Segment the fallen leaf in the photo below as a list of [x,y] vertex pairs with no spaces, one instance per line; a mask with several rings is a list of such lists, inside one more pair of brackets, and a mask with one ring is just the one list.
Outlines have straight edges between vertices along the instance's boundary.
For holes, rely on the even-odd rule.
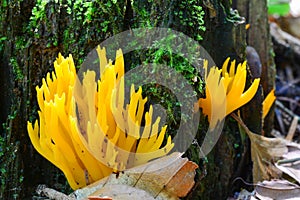
[[273,178],[278,178],[281,176],[281,172],[275,167],[273,163],[277,161],[276,160],[280,159],[283,154],[287,152],[287,149],[285,140],[278,138],[269,138],[255,134],[249,131],[248,135],[251,141],[251,156],[253,163],[253,182],[255,183],[262,180],[269,180]]
[[249,137],[251,142],[251,158],[253,162],[253,182],[255,183],[259,181],[265,180],[269,180],[275,178],[279,178],[282,172],[275,167],[274,163],[281,158],[284,154],[288,152],[287,143],[289,143],[285,140],[280,138],[268,138],[254,133],[250,131],[239,116],[232,114],[232,115],[243,128]]
[[297,185],[290,182],[286,180],[273,180],[269,181],[264,181],[260,183],[256,184],[255,191],[260,198],[261,199],[273,199],[280,200],[295,199],[299,199],[300,197],[300,187]]
[[194,179],[195,175],[195,171],[198,167],[198,165],[194,163],[189,161],[182,167],[164,188],[165,191],[169,191],[175,194],[179,197],[185,197],[195,184]]
[[287,174],[294,179],[300,184],[300,145],[296,143],[292,143],[292,142],[287,144],[288,150],[288,152],[287,153],[283,155],[283,159],[276,162],[275,166],[283,172]]
[[154,198],[157,199],[178,199],[187,195],[194,185],[195,170],[198,166],[186,158],[182,158],[182,153],[175,152],[168,156],[157,159],[146,164],[129,169],[119,173],[118,176],[114,174],[90,185],[86,187],[75,191],[76,199],[85,199],[89,196],[95,197],[108,196],[114,199],[125,199],[126,194],[133,200],[134,195],[140,196],[137,199],[149,200]]
[[110,185],[106,185],[102,188],[87,198],[90,200],[110,200],[105,196],[110,196],[114,198],[110,198],[110,199],[117,200],[137,200],[141,199],[146,200],[154,200],[154,196],[153,198],[150,194],[143,190],[139,189],[135,187],[130,186],[121,184],[114,184]]

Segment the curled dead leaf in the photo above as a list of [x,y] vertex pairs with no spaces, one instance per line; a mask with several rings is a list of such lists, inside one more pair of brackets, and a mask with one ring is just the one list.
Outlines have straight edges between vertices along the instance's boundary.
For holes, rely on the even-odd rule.
[[188,161],[172,178],[169,183],[165,186],[164,190],[172,192],[172,193],[177,195],[179,197],[185,197],[188,193],[193,187],[195,183],[194,180],[195,175],[195,171],[198,167],[198,165],[193,162]]
[[280,160],[275,164],[278,169],[287,174],[294,179],[300,184],[300,146],[299,144],[293,143],[292,142],[287,144],[288,150],[288,152],[287,153],[283,155],[283,159]]
[[255,192],[259,195],[261,199],[265,199],[269,198],[278,200],[295,199],[299,199],[300,195],[300,187],[297,185],[290,182],[286,180],[272,180],[270,181],[264,181],[257,184],[255,188]]
[[255,183],[259,181],[272,179],[281,177],[281,171],[275,167],[274,163],[281,158],[284,154],[288,152],[287,143],[288,143],[285,139],[277,138],[268,138],[254,133],[250,131],[239,116],[232,114],[232,116],[243,128],[249,137],[251,142],[251,156],[253,163],[253,182]]
[[110,176],[81,189],[77,190],[74,192],[78,199],[83,199],[107,196],[112,197],[114,199],[126,199],[126,194],[132,200],[135,195],[138,199],[148,200],[153,199],[178,199],[187,195],[194,185],[195,184],[194,179],[196,173],[195,171],[198,167],[197,165],[186,158],[182,158],[182,153],[174,152],[171,155],[157,159],[146,164],[129,169],[119,173],[118,178],[115,173]]

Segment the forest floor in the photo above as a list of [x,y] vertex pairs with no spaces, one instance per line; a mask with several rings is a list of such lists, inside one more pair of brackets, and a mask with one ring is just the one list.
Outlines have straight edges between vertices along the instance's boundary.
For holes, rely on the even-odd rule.
[[[300,120],[300,31],[299,27],[300,23],[300,17],[293,17],[289,15],[284,17],[270,17],[270,30],[272,37],[273,47],[275,55],[276,71],[276,87],[275,91],[276,99],[274,106],[275,115],[274,116],[274,128],[271,134],[276,138],[272,141],[264,137],[259,138],[259,142],[252,140],[249,134],[251,142],[251,150],[252,156],[252,160],[254,165],[253,176],[260,176],[265,178],[265,181],[260,181],[253,185],[255,190],[251,191],[243,190],[233,197],[227,199],[300,199]],[[272,163],[264,163],[263,158],[271,157],[272,159],[278,156],[282,158]],[[255,165],[257,165],[258,172],[255,173]],[[254,156],[258,157],[256,162]],[[262,172],[266,169],[266,173]]]
[[288,136],[299,144],[300,140],[300,126],[297,119],[299,119],[300,113],[300,48],[300,31],[297,26],[300,24],[300,18],[282,17],[271,23],[271,33],[273,37],[273,42],[275,54],[275,58],[277,74],[276,79],[276,93],[275,122],[274,131],[281,135],[286,137],[288,133],[293,135]]

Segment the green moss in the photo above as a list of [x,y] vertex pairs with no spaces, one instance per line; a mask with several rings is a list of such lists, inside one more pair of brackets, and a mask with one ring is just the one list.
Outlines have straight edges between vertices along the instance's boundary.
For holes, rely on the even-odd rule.
[[4,45],[4,43],[7,39],[7,37],[3,36],[4,37],[0,37],[0,53],[3,49]]
[[43,24],[39,22],[43,21],[46,17],[45,8],[48,2],[47,0],[37,0],[35,5],[32,10],[32,16],[30,17],[30,21],[28,27],[29,32],[33,33],[36,38],[39,38],[39,35],[38,30],[41,26]]
[[[169,13],[163,9],[170,7],[171,1],[166,1],[163,7],[154,0],[142,1],[146,3],[142,5],[137,5],[137,1],[132,1],[133,15],[128,17],[130,27],[124,26],[124,19],[126,8],[125,0],[118,1],[114,0],[101,1],[69,0],[64,1],[60,0],[51,1],[45,0],[37,0],[32,10],[29,22],[26,26],[25,30],[28,38],[18,36],[16,42],[16,49],[20,51],[30,45],[35,45],[39,47],[36,53],[33,51],[34,56],[41,54],[47,59],[59,52],[66,56],[71,53],[78,69],[81,64],[89,51],[90,52],[94,47],[107,38],[121,32],[126,28],[145,27],[159,26],[163,24],[167,26],[167,22],[170,21],[171,12],[175,11],[176,19],[179,19],[178,27],[182,27],[185,32],[198,41],[202,39],[202,34],[205,30],[203,18],[205,13],[197,0],[190,0],[182,2],[177,1],[181,7],[172,6]],[[140,63],[157,63],[170,66],[187,79],[189,84],[193,86],[195,91],[194,97],[204,92],[200,76],[190,62],[192,58],[185,58],[172,52],[171,48],[164,49],[158,48],[154,45],[151,49],[141,52],[136,52],[135,59],[130,60],[126,65],[135,66]],[[151,98],[151,103],[161,104],[165,109],[167,116],[168,134],[175,134],[181,120],[187,121],[191,120],[191,116],[184,116],[180,111],[181,104],[173,93],[165,87],[157,86],[155,83],[144,86],[144,95]],[[13,56],[10,60],[10,64],[17,80],[24,78],[17,59]],[[38,108],[31,105],[29,117],[32,122],[35,117],[32,113]],[[41,69],[45,71],[50,67],[49,63],[40,61],[38,64],[42,64]],[[176,86],[179,89],[185,87],[183,83]],[[166,38],[171,47],[172,38]],[[196,154],[192,152],[192,157],[196,159]],[[48,63],[49,66],[43,66]],[[197,82],[194,81],[196,76]]]
[[[11,125],[9,122],[14,119],[15,119],[17,115],[17,111],[13,111],[11,115],[8,115],[7,122],[2,124],[3,128],[3,132],[0,135],[0,178],[1,176],[0,183],[0,197],[2,200],[2,196],[6,196],[5,194],[9,194],[14,199],[18,199],[19,193],[24,177],[22,171],[19,171],[19,161],[17,156],[19,148],[20,142],[12,140]],[[9,188],[14,190],[7,191]],[[18,180],[17,182],[14,180]]]
[[180,24],[183,26],[182,29],[186,33],[191,37],[192,37],[196,40],[199,41],[203,40],[201,33],[203,33],[206,29],[204,25],[204,17],[205,13],[199,1],[195,0],[189,0],[185,1],[180,1],[178,6],[176,6],[174,14],[177,19],[179,19]]
[[10,66],[12,66],[13,72],[15,79],[15,80],[20,81],[22,81],[24,77],[24,75],[21,68],[18,63],[16,58],[15,57],[11,57],[13,58],[10,58]]

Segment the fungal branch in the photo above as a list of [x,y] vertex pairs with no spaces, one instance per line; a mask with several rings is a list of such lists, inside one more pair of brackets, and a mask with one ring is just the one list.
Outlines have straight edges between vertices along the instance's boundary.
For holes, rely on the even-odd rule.
[[[166,132],[166,125],[159,130],[160,117],[153,121],[153,109],[151,105],[149,111],[145,112],[145,104],[148,98],[143,98],[141,87],[136,91],[132,84],[129,103],[125,105],[124,86],[124,63],[122,51],[117,50],[115,63],[107,61],[105,49],[98,47],[97,51],[100,62],[100,80],[96,80],[96,72],[88,69],[83,76],[82,82],[78,81],[72,56],[65,58],[60,54],[54,64],[55,71],[48,75],[42,81],[42,87],[36,87],[38,103],[40,108],[39,119],[33,124],[29,121],[27,128],[32,144],[39,153],[63,171],[72,189],[80,188],[109,175],[114,171],[120,171],[130,167],[145,163],[153,159],[166,155],[174,146],[169,135],[166,139],[166,144],[162,147]],[[146,123],[142,128],[142,121]]]
[[[245,89],[246,83],[247,72],[246,65],[246,61],[237,65],[234,59],[231,63],[228,70],[229,62],[230,58],[227,58],[223,64],[222,69],[218,69],[217,67],[213,67],[208,71],[207,67],[208,65],[207,61],[204,62],[205,73],[206,91],[206,98],[199,98],[198,104],[204,114],[208,116],[208,119],[212,128],[215,127],[218,121],[223,120],[223,118],[231,113],[249,102],[253,98],[257,91],[260,82],[260,78],[255,78],[248,89]],[[268,113],[272,105],[276,98],[274,94],[274,90],[272,90],[266,97],[262,104],[263,106],[262,115],[263,120]]]
[[[166,136],[167,126],[159,127],[160,117],[154,118],[152,104],[148,109],[144,108],[148,99],[142,97],[142,88],[135,89],[133,83],[130,88],[129,101],[125,101],[124,74],[124,62],[122,50],[117,51],[114,63],[106,58],[106,50],[98,46],[96,50],[99,60],[99,67],[100,77],[98,81],[95,70],[88,70],[84,72],[81,81],[77,76],[72,56],[65,58],[60,54],[54,63],[54,72],[48,74],[42,80],[42,85],[36,87],[37,93],[37,99],[40,110],[38,111],[39,119],[33,123],[29,122],[27,126],[29,136],[34,147],[39,153],[63,171],[70,185],[74,190],[83,187],[115,172],[139,165],[168,154],[174,146],[170,136]],[[222,69],[213,66],[208,72],[208,62],[204,61],[206,89],[206,98],[198,99],[198,105],[208,117],[211,127],[215,127],[217,123],[227,115],[250,101],[256,93],[260,79],[254,79],[250,87],[245,90],[246,78],[246,62],[235,66],[235,61],[231,62],[230,69],[228,70],[229,57],[224,63]],[[275,98],[273,91],[265,100],[263,113],[265,117]]]
[[[245,90],[247,70],[246,69],[246,62],[241,63],[236,67],[235,60],[231,62],[229,70],[228,71],[228,66],[230,58],[227,58],[224,63],[222,69],[218,69],[217,67],[212,67],[208,73],[207,66],[207,60],[204,65],[206,76],[205,74],[206,90],[206,98],[200,98],[198,101],[199,107],[202,108],[203,113],[208,116],[208,119],[213,127],[216,125],[218,120],[222,120],[222,116],[224,117],[226,116],[235,110],[249,102],[254,96],[258,88],[260,80],[259,78],[254,79],[250,87],[246,90]],[[212,113],[218,113],[214,117]]]

